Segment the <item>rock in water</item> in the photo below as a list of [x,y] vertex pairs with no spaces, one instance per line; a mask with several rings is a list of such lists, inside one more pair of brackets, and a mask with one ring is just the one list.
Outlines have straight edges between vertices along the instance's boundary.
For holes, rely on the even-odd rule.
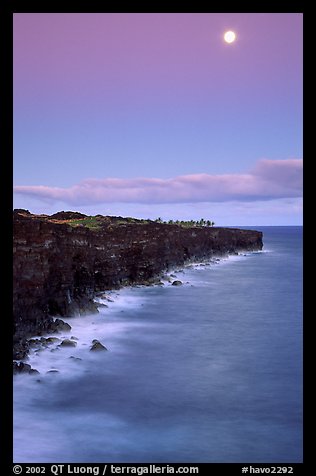
[[66,332],[71,330],[71,326],[67,323],[60,319],[56,318],[54,322],[55,327],[58,332]]
[[182,281],[178,280],[176,280],[172,282],[172,285],[175,286],[179,286],[183,284]]
[[103,351],[108,349],[101,343],[97,340],[95,338],[92,342],[92,347],[91,345],[90,351]]
[[31,371],[30,369],[29,374],[40,374],[40,372],[36,369],[31,368]]
[[75,347],[77,344],[78,343],[69,339],[65,339],[61,342],[60,346],[65,347]]
[[39,370],[38,372],[37,370],[32,368],[31,365],[21,362],[19,363],[14,361],[13,364],[13,373],[16,374],[20,373],[35,374],[35,373],[39,374]]
[[72,359],[74,361],[79,361],[77,362],[82,361],[82,359],[78,357],[72,356],[70,356],[69,359]]
[[46,344],[48,345],[53,344],[59,341],[60,341],[60,339],[55,337],[49,337],[47,338],[46,339]]

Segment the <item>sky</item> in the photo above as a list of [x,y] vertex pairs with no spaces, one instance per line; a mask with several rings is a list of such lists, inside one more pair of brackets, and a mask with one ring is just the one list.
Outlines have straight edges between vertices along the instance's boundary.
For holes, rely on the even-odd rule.
[[[14,104],[14,208],[27,208],[33,213],[53,213],[60,210],[73,210],[92,215],[98,214],[185,220],[205,218],[219,226],[298,225],[302,224],[302,137],[303,15],[296,13],[15,13],[13,46]],[[223,37],[227,29],[236,32],[236,41],[228,45]]]

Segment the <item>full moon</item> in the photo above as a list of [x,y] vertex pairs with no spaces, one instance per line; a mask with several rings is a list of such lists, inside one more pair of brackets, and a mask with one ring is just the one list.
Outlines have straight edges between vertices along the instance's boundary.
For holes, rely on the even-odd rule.
[[235,32],[231,31],[227,31],[226,33],[225,31],[224,38],[225,42],[229,43],[233,43],[236,39],[236,35]]

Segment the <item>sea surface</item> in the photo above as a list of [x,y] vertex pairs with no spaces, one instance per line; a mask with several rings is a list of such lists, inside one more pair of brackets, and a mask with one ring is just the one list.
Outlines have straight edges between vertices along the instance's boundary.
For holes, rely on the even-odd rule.
[[[77,347],[63,348],[58,341],[46,349],[32,352],[29,363],[41,373],[36,375],[18,375],[14,377],[14,462],[89,463],[93,462],[166,463],[192,462],[200,463],[256,462],[291,463],[302,461],[302,227],[251,227],[263,231],[264,251],[243,254],[209,264],[197,264],[173,271],[171,279],[182,280],[183,286],[173,286],[166,280],[164,286],[126,288],[119,291],[107,292],[99,301],[104,304],[98,314],[65,319],[73,329],[58,338],[76,337]],[[98,339],[109,351],[90,352],[92,339]]]

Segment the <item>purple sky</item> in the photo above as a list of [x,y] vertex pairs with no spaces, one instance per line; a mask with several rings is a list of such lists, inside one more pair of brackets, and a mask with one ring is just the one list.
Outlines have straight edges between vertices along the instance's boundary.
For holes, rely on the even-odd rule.
[[[14,14],[14,206],[38,213],[53,213],[58,210],[77,210],[89,214],[114,214],[147,218],[182,219],[209,218],[219,225],[302,224],[302,14],[275,14],[121,14],[24,14]],[[222,40],[227,28],[235,31],[238,39],[230,46]]]

